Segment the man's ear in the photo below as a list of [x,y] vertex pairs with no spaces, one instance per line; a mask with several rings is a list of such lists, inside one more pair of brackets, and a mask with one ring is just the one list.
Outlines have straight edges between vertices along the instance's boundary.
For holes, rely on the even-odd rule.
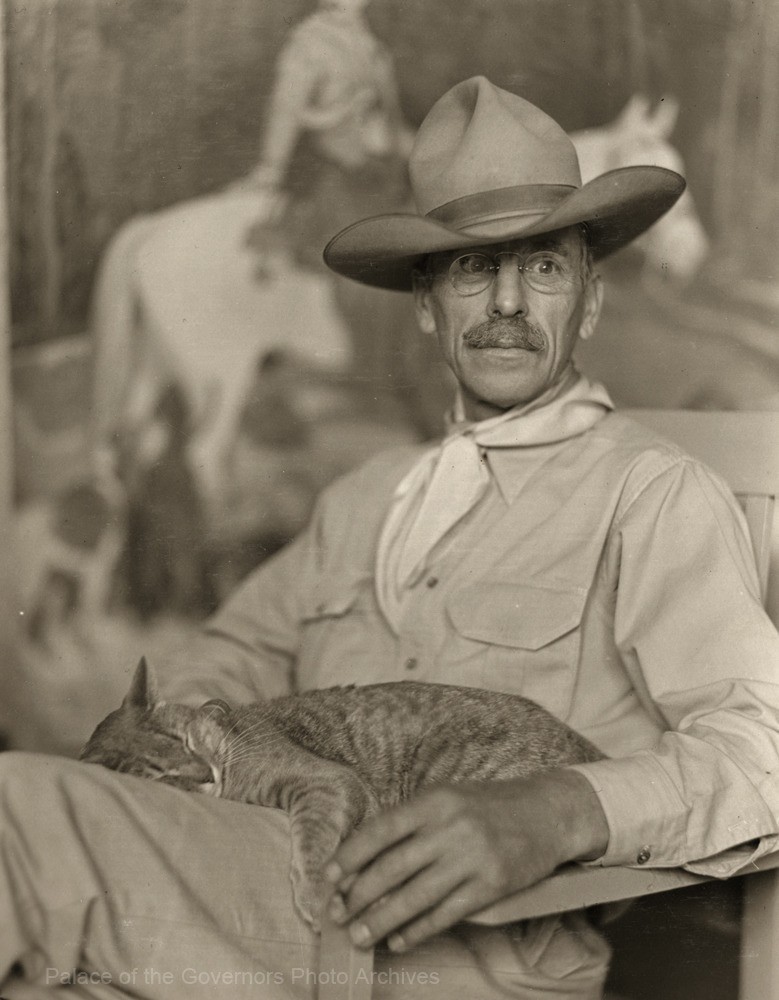
[[414,272],[412,288],[414,299],[415,312],[418,326],[423,333],[430,335],[436,334],[436,325],[434,316],[431,306],[431,293],[430,278],[425,275]]
[[130,688],[122,703],[122,707],[129,706],[147,709],[153,708],[158,700],[156,679],[152,669],[147,662],[146,658],[142,657],[135,671]]
[[578,333],[579,338],[583,340],[589,340],[595,331],[602,307],[603,297],[603,284],[601,276],[594,272],[588,279],[584,292],[584,307]]

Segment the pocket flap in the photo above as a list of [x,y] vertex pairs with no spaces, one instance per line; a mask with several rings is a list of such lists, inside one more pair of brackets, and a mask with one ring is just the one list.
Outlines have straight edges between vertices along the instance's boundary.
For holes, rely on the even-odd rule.
[[322,618],[339,617],[347,613],[356,603],[360,588],[360,581],[356,581],[352,584],[335,588],[331,580],[322,580],[317,583],[313,589],[310,598],[310,603],[303,616],[303,621],[312,621]]
[[466,637],[490,644],[536,650],[567,634],[580,624],[587,593],[585,588],[552,585],[505,582],[493,582],[471,586],[460,592],[449,602],[448,609],[452,622],[459,633]]

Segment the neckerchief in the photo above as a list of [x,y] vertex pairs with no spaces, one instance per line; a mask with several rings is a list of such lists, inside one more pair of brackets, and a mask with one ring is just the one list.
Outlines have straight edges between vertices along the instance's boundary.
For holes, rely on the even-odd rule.
[[491,476],[484,456],[494,448],[519,448],[557,443],[582,434],[614,407],[606,390],[571,367],[563,379],[535,400],[483,421],[472,423],[462,420],[462,404],[455,403],[454,420],[442,442],[423,454],[395,490],[392,505],[382,528],[377,551],[376,584],[377,599],[386,618],[397,633],[399,624],[402,592],[416,582],[425,569],[430,553],[444,537],[481,499],[488,490]]

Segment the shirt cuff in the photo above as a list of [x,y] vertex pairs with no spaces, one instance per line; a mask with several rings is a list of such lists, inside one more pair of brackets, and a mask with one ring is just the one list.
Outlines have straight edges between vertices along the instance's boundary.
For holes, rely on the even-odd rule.
[[758,836],[745,830],[746,841],[702,859],[695,859],[695,845],[688,843],[687,829],[690,810],[659,763],[650,754],[638,754],[628,758],[604,760],[570,767],[586,777],[598,797],[609,827],[609,843],[606,851],[600,858],[582,863],[595,866],[662,867],[683,867],[691,872],[717,878],[727,878],[758,858],[779,848],[779,835]]
[[605,854],[588,864],[607,866],[617,865],[630,866],[675,867],[686,863],[686,833],[688,809],[661,767],[648,755],[637,755],[627,758],[611,759],[571,766],[590,782],[604,811],[609,829],[609,843]]

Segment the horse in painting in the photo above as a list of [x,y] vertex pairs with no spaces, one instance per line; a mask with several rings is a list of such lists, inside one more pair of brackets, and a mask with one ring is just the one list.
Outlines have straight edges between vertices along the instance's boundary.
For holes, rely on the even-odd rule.
[[[570,134],[576,148],[584,182],[610,170],[633,165],[650,165],[671,169],[684,176],[685,169],[682,157],[670,141],[679,113],[679,102],[672,96],[665,97],[653,108],[649,100],[641,95],[634,95],[615,119],[607,125],[585,129]],[[699,271],[709,252],[709,239],[697,213],[693,197],[688,187],[677,203],[633,245],[644,254],[644,271],[649,274],[660,274],[680,284],[689,283]]]

